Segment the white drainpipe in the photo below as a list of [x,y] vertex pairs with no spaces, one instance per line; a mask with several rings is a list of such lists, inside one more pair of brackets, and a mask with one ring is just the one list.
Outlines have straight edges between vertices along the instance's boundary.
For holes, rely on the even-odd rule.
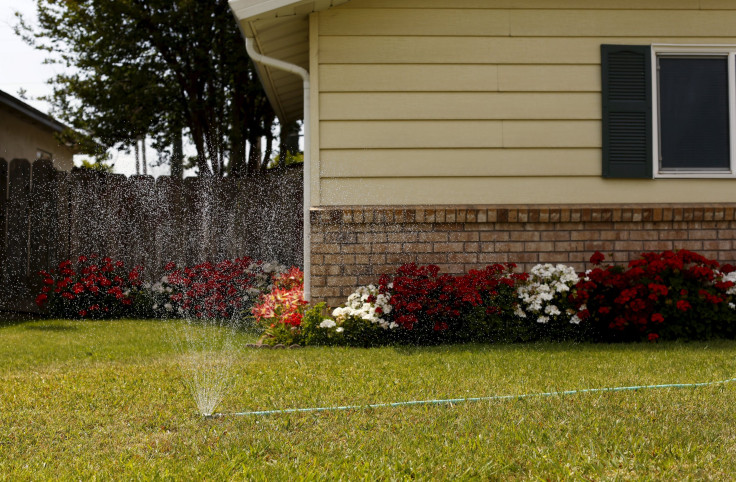
[[309,73],[302,67],[263,55],[254,49],[253,39],[246,36],[245,41],[247,53],[254,62],[292,73],[301,77],[303,81],[304,99],[304,104],[303,108],[304,118],[303,126],[304,132],[303,190],[303,246],[304,284],[304,299],[310,302],[311,294],[311,223],[310,219],[311,189],[310,169],[311,165],[310,118],[310,86]]

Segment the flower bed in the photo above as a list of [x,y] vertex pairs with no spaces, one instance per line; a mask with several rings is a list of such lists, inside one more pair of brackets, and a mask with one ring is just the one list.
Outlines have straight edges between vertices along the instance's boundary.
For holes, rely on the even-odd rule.
[[[438,266],[403,265],[391,276],[383,276],[376,285],[360,287],[349,297],[345,304],[329,312],[323,304],[310,307],[301,302],[297,305],[298,317],[285,308],[288,303],[283,295],[281,314],[267,318],[269,325],[263,343],[337,344],[371,346],[393,343],[428,344],[475,341],[482,342],[542,340],[613,341],[730,338],[736,337],[736,272],[732,266],[723,266],[696,253],[684,250],[676,252],[646,253],[626,266],[603,264],[605,257],[597,252],[590,259],[595,268],[582,274],[565,265],[537,265],[528,274],[514,272],[515,264],[493,265],[458,276],[440,274]],[[265,307],[270,297],[263,297]]]
[[170,263],[163,278],[152,285],[141,283],[141,266],[126,272],[120,262],[93,256],[62,262],[54,273],[42,272],[44,287],[37,299],[38,306],[48,306],[54,316],[77,318],[96,318],[147,314],[162,317],[178,316],[238,320],[250,315],[263,332],[262,343],[373,346],[392,343],[427,344],[474,341],[483,342],[545,340],[613,341],[736,338],[736,269],[687,250],[645,254],[625,266],[604,263],[606,258],[598,251],[590,258],[594,268],[582,274],[565,265],[537,265],[528,273],[516,273],[516,264],[496,264],[461,275],[441,274],[438,266],[403,265],[394,274],[381,277],[376,284],[358,288],[343,305],[329,311],[324,304],[308,305],[303,299],[303,273],[297,268],[289,269],[247,258],[180,268]]

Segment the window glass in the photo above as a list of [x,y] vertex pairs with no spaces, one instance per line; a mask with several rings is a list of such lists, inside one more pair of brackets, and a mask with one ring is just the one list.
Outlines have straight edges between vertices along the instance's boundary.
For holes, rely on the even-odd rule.
[[670,57],[664,56],[659,58],[659,107],[661,170],[702,169],[729,169],[730,164],[728,78],[728,63],[726,57]]

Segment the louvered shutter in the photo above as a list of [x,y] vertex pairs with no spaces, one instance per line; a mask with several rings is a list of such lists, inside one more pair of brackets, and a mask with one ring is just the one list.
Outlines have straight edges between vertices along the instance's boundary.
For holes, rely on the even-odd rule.
[[607,178],[652,178],[652,119],[651,84],[652,80],[651,61],[651,47],[645,46],[601,45],[603,115],[602,116],[602,150],[603,154],[602,175]]

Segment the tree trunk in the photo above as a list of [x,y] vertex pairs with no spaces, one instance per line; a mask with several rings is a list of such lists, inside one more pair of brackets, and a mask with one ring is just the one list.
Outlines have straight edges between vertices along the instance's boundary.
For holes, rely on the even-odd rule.
[[172,131],[172,139],[171,137],[172,145],[171,170],[171,177],[175,179],[183,179],[183,146],[182,129],[179,122],[175,122]]

